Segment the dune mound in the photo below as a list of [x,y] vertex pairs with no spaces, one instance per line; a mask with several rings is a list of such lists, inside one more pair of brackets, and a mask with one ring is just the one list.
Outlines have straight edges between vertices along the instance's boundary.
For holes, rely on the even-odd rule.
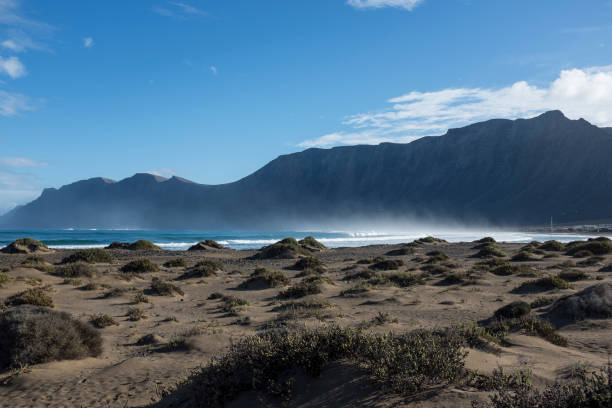
[[315,239],[315,238],[311,236],[308,236],[303,239],[299,241],[298,240],[298,244],[307,249],[314,252],[315,251],[323,250],[328,248],[323,244]]
[[10,244],[4,248],[0,249],[0,252],[11,254],[25,254],[46,253],[50,253],[54,252],[43,243],[37,240],[30,238],[20,238]]
[[197,243],[189,248],[188,251],[203,251],[211,249],[224,249],[223,245],[222,245],[217,242],[213,240],[206,240]]
[[0,314],[0,347],[3,351],[0,355],[0,369],[43,363],[53,361],[79,359],[87,357],[100,355],[102,351],[102,338],[96,330],[87,324],[73,318],[67,313],[54,311],[47,308],[25,305],[16,307]]
[[147,251],[154,251],[159,252],[164,250],[158,246],[147,240],[138,240],[138,241],[131,243],[117,242],[113,242],[104,249],[117,249]]
[[251,258],[254,259],[295,259],[301,256],[312,256],[311,252],[304,246],[299,244],[295,238],[286,238],[271,245],[262,247],[258,253]]
[[572,321],[582,320],[592,318],[607,318],[612,317],[612,284],[608,283],[601,283],[596,285],[588,287],[579,293],[559,299],[553,305],[549,313],[552,317],[563,320]]

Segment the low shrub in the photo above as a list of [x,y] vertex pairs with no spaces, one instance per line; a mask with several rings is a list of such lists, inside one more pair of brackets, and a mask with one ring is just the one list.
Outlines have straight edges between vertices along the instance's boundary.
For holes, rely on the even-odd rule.
[[256,336],[248,337],[230,345],[229,351],[191,375],[182,386],[190,389],[188,405],[196,407],[221,407],[237,397],[240,393],[249,391],[262,392],[278,398],[286,404],[291,398],[293,381],[283,381],[287,374],[298,371],[314,377],[319,376],[328,364],[339,360],[348,361],[367,370],[374,382],[388,387],[396,392],[408,395],[413,394],[433,385],[440,385],[457,380],[463,371],[465,353],[462,349],[463,339],[455,330],[431,331],[422,330],[399,335],[391,333],[382,336],[366,333],[355,329],[332,327],[316,330],[303,329],[298,331],[275,330]]
[[163,266],[167,268],[184,267],[188,266],[187,265],[186,261],[182,258],[176,258],[169,260],[164,263]]
[[219,310],[231,316],[237,316],[239,312],[243,310],[250,303],[246,300],[235,296],[230,295],[226,295],[219,293],[214,293],[208,298],[211,300],[217,300],[217,299],[221,301],[221,305],[219,306]]
[[384,278],[394,284],[400,287],[407,287],[412,286],[418,284],[424,284],[424,281],[422,277],[417,275],[406,272],[396,272],[392,273],[388,273],[383,275]]
[[309,295],[320,294],[322,291],[322,285],[323,281],[319,279],[304,279],[298,283],[291,286],[283,291],[280,292],[278,296],[283,299],[290,298],[299,298],[304,297]]
[[130,307],[128,310],[126,315],[130,321],[138,321],[142,319],[146,319],[148,317],[142,309],[138,307]]
[[310,255],[309,257],[303,257],[297,260],[293,267],[294,269],[301,270],[305,270],[309,269],[319,271],[324,271],[324,266],[323,262],[319,259]]
[[539,259],[535,257],[531,254],[533,253],[525,250],[523,250],[514,255],[511,259],[511,261],[516,262],[525,262],[536,261]]
[[558,334],[549,322],[532,315],[524,315],[517,318],[501,318],[495,320],[485,327],[490,335],[503,341],[508,333],[516,332],[520,332],[528,335],[540,337],[548,341],[553,344],[564,347],[567,346],[567,339]]
[[369,266],[370,269],[375,270],[381,270],[383,271],[394,270],[398,269],[404,265],[404,262],[400,260],[383,260],[375,263]]
[[123,288],[115,287],[117,288],[111,288],[101,297],[106,299],[110,298],[114,298],[123,296],[127,291],[127,289]]
[[46,290],[42,288],[30,288],[18,294],[12,296],[8,298],[7,303],[14,306],[19,305],[29,305],[53,308],[54,306],[53,300]]
[[599,264],[605,261],[606,258],[602,256],[592,256],[577,263],[578,266],[585,267],[594,266]]
[[415,251],[414,246],[407,245],[403,245],[403,246],[397,249],[391,250],[386,253],[387,256],[402,256],[411,255],[415,253]]
[[12,279],[9,275],[3,272],[0,272],[0,288],[1,288],[7,283],[11,281]]
[[546,291],[556,289],[566,289],[570,288],[569,283],[557,276],[547,276],[535,280],[531,280],[523,283],[512,291],[513,292],[517,293]]
[[280,271],[276,271],[272,272],[264,268],[257,268],[250,276],[247,280],[240,285],[243,288],[248,288],[259,287],[270,288],[286,285],[291,281],[288,277],[284,272]]
[[136,304],[145,303],[149,303],[149,298],[143,293],[138,293],[134,295],[132,299],[132,303]]
[[555,240],[550,240],[545,242],[539,246],[539,249],[546,251],[557,252],[564,251],[565,249],[565,245]]
[[95,268],[90,265],[90,264],[82,262],[78,262],[74,263],[69,263],[65,265],[60,266],[54,269],[53,273],[54,275],[66,278],[87,277],[91,277],[95,276],[97,272]]
[[107,314],[95,314],[90,316],[89,321],[91,325],[99,329],[100,329],[115,325],[119,325],[118,324],[112,317]]
[[138,259],[130,262],[121,267],[121,271],[128,274],[135,274],[151,272],[156,272],[160,270],[157,264],[146,258],[141,258],[143,259]]
[[589,239],[588,241],[575,241],[571,243],[567,244],[566,254],[571,256],[578,257],[577,255],[583,251],[588,252],[594,255],[605,255],[612,252],[612,243],[609,239],[603,238],[597,238],[593,239]]
[[114,261],[114,257],[103,249],[95,248],[87,249],[79,250],[72,254],[64,258],[61,262],[63,264],[79,262],[90,263],[88,264],[99,263],[111,263]]
[[438,250],[434,250],[436,251],[431,251],[425,254],[429,257],[426,261],[426,263],[430,263],[428,264],[446,261],[450,258],[443,252]]
[[479,252],[473,255],[474,258],[502,258],[508,256],[496,245],[498,244],[491,243],[485,244],[480,248]]
[[340,296],[345,297],[357,297],[365,295],[368,292],[372,290],[372,285],[366,282],[360,282],[340,292]]
[[547,306],[553,303],[557,299],[554,297],[544,297],[543,296],[536,298],[532,303],[531,301],[530,307],[533,309],[542,307]]
[[201,278],[215,276],[220,272],[224,270],[223,265],[217,262],[209,260],[205,260],[195,264],[195,265],[189,268],[180,276],[177,279],[181,280],[195,278]]
[[97,332],[86,324],[73,318],[67,313],[54,311],[43,307],[25,306],[20,306],[11,310],[0,313],[0,365],[1,370],[54,361],[79,359],[87,357],[98,357],[102,352],[102,338]]
[[302,256],[312,256],[312,253],[308,249],[301,245],[293,238],[286,238],[271,245],[262,247],[259,252],[251,258],[254,259],[293,259]]
[[297,242],[299,243],[298,244],[310,250],[322,250],[327,248],[326,246],[318,241],[313,237],[312,236],[308,236]]
[[105,248],[108,249],[122,249],[138,251],[149,251],[160,252],[164,250],[160,247],[147,240],[138,240],[137,242],[131,243],[114,242]]
[[577,270],[567,270],[559,273],[557,276],[562,279],[566,281],[571,282],[590,279],[589,275],[583,271]]
[[157,295],[164,296],[173,296],[176,294],[183,296],[184,295],[184,291],[174,284],[170,282],[162,280],[158,278],[153,278],[150,288],[150,292]]
[[523,301],[516,301],[502,307],[495,311],[494,316],[498,318],[516,318],[524,316],[531,312],[531,306],[527,303]]

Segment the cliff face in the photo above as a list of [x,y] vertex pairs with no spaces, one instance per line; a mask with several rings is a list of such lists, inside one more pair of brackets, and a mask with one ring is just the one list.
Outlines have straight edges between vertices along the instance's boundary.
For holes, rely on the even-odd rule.
[[118,182],[100,178],[81,181],[57,189],[48,189],[36,200],[11,212],[0,219],[0,225],[23,228],[104,227],[189,228],[268,228],[290,227],[297,220],[303,221],[351,216],[402,215],[443,217],[460,221],[479,220],[508,225],[543,223],[552,215],[559,222],[568,222],[612,218],[612,129],[595,127],[584,120],[568,120],[560,111],[551,111],[532,119],[492,120],[450,130],[444,136],[423,138],[408,144],[390,144],[314,149],[279,157],[256,172],[236,182],[217,186],[202,185],[178,178],[165,179],[146,174],[139,174]]

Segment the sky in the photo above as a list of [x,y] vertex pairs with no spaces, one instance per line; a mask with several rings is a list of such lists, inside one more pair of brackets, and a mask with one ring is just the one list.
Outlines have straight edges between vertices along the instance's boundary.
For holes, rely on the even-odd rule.
[[0,214],[36,198],[42,190],[97,176],[119,180],[139,172],[180,176],[204,184],[228,183],[248,175],[276,157],[310,148],[381,142],[409,142],[425,135],[440,135],[450,128],[492,118],[530,117],[551,109],[560,109],[573,120],[582,117],[600,126],[612,126],[612,1],[606,0],[200,0],[0,0]]

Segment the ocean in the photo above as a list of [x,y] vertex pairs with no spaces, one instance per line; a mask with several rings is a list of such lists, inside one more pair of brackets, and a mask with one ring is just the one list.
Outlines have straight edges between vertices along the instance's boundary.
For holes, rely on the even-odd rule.
[[4,247],[19,238],[30,237],[41,241],[52,248],[60,249],[97,248],[103,247],[115,241],[132,242],[141,239],[146,239],[168,250],[185,250],[195,243],[209,238],[234,249],[256,249],[275,242],[286,237],[294,237],[298,239],[311,235],[328,247],[351,247],[380,244],[395,244],[405,242],[430,235],[452,242],[460,242],[473,241],[489,235],[499,241],[524,243],[536,240],[543,241],[554,239],[563,242],[587,239],[593,235],[567,234],[550,234],[478,229],[470,230],[424,230],[387,232],[377,231],[335,231],[331,232],[313,231],[200,231],[178,230],[135,230],[119,229],[111,230],[91,229],[85,230],[65,229],[63,230],[0,230],[0,247]]

